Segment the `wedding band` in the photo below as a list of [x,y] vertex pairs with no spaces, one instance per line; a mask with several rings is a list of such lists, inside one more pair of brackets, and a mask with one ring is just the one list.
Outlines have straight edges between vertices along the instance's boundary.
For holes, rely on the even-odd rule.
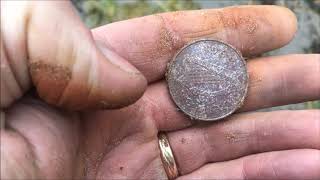
[[172,150],[171,150],[169,142],[167,137],[165,133],[159,133],[158,137],[159,139],[159,144],[161,156],[163,166],[168,177],[168,179],[175,179],[179,175],[177,167]]

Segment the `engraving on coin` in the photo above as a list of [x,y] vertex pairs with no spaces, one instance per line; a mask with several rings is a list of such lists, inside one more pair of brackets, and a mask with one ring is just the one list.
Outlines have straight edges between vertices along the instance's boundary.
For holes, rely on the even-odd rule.
[[210,121],[221,119],[231,114],[242,105],[247,92],[248,84],[248,76],[245,62],[241,55],[241,53],[231,46],[225,43],[215,40],[204,39],[206,40],[198,40],[187,45],[180,50],[168,66],[168,70],[166,76],[170,93],[173,100],[180,109],[186,114],[195,119]]

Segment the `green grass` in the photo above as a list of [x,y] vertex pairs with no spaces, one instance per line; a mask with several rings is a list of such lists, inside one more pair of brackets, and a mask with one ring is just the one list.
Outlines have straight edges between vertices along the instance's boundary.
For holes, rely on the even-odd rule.
[[72,0],[77,7],[81,14],[86,24],[90,27],[94,27],[105,24],[113,22],[127,19],[137,17],[158,13],[170,11],[184,10],[193,9],[200,9],[200,5],[196,1],[190,0],[166,0],[150,1],[146,0],[124,1],[120,2],[116,0],[92,0],[88,1],[80,0]]
[[306,109],[320,109],[320,100],[316,101],[312,101],[308,102],[305,103]]

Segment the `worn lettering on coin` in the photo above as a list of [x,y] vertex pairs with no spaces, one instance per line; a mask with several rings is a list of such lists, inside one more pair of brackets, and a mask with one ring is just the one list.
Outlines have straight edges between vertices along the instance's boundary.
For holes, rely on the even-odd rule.
[[205,39],[207,40],[197,40],[187,45],[180,50],[169,64],[166,76],[170,93],[173,100],[182,111],[194,119],[211,121],[221,119],[231,114],[239,108],[242,104],[246,95],[248,86],[248,76],[245,62],[240,52],[231,46],[221,41]]

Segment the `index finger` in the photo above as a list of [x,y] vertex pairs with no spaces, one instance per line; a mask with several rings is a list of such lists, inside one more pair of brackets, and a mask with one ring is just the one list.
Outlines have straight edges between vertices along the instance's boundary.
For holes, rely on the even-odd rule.
[[296,31],[296,17],[289,9],[277,6],[238,6],[229,8],[187,11],[182,11],[153,15],[114,23],[97,28],[93,30],[94,35],[96,40],[104,44],[128,60],[140,70],[145,75],[149,82],[155,81],[162,78],[165,72],[167,62],[173,57],[176,51],[192,40],[202,38],[213,38],[221,40],[230,44],[237,48],[246,56],[256,55],[267,51],[281,47],[288,43],[293,37]]

